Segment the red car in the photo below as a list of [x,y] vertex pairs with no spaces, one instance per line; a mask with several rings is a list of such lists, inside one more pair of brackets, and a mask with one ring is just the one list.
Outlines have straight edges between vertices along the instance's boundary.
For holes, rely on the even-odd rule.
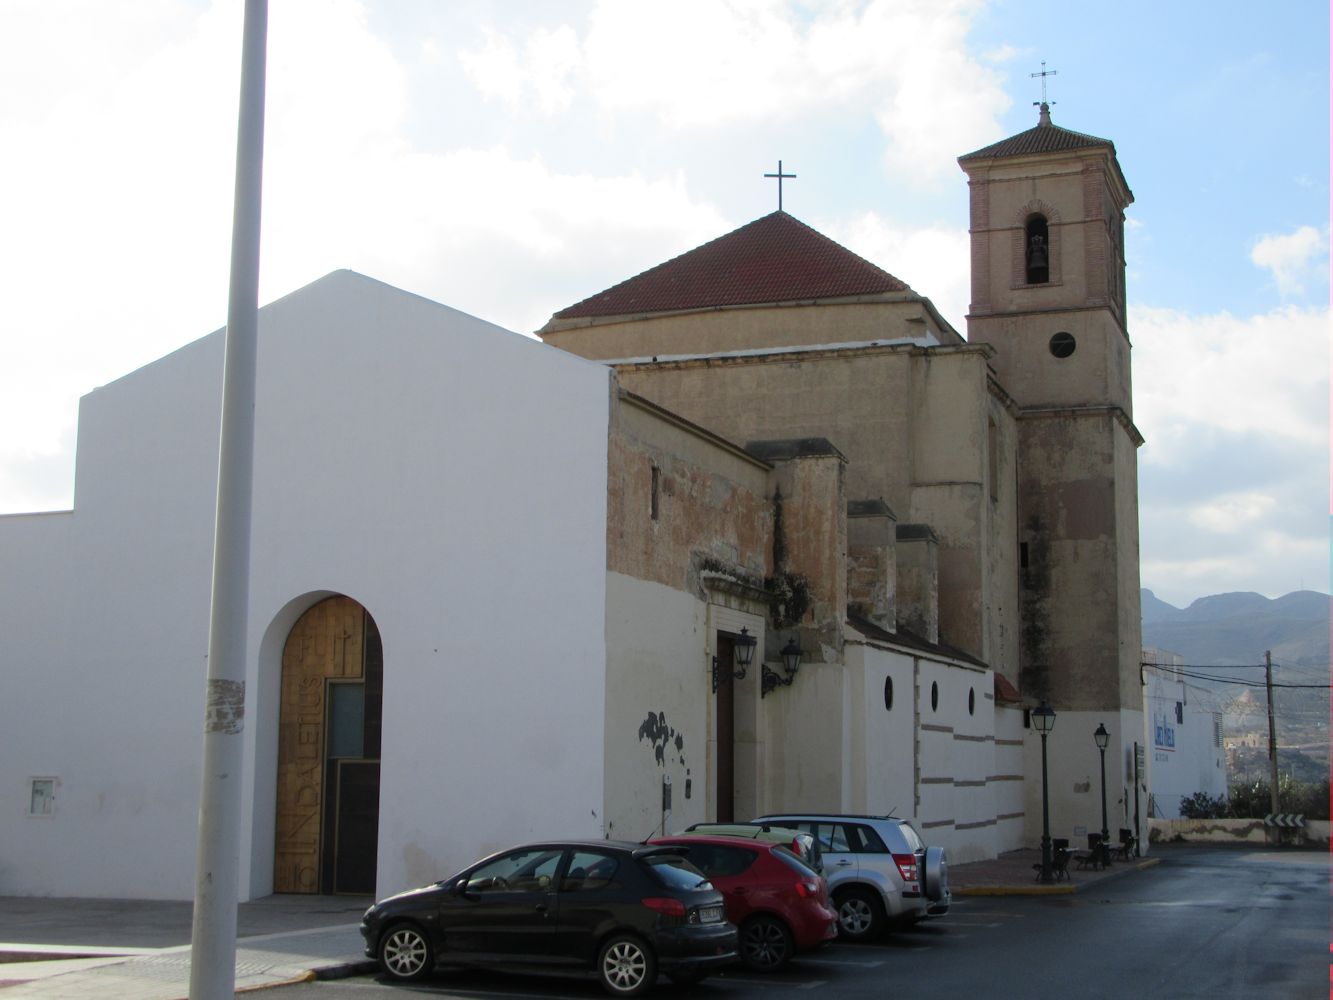
[[727,919],[739,927],[739,956],[750,969],[769,972],[787,964],[796,953],[816,948],[837,937],[837,913],[831,904],[825,880],[781,844],[722,836],[678,835],[652,839],[649,843],[682,846],[690,863],[702,871],[723,895]]

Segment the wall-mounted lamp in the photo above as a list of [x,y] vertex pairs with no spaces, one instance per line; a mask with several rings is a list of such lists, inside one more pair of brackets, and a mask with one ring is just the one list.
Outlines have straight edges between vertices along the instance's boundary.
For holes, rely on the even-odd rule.
[[778,686],[791,686],[799,669],[803,652],[794,635],[782,649],[780,654],[783,660],[784,677],[771,670],[764,664],[761,668],[761,698],[769,693]]
[[733,639],[733,652],[734,662],[740,669],[734,672],[720,664],[718,657],[714,656],[712,660],[712,690],[715,694],[722,683],[730,683],[733,679],[743,679],[746,675],[748,667],[752,662],[758,639],[748,634],[748,628],[743,627],[739,635]]

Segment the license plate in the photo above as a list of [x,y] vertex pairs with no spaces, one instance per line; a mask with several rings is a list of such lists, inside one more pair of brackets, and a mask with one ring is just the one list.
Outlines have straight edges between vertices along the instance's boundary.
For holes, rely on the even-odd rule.
[[711,923],[723,921],[723,908],[719,906],[710,906],[708,907],[701,907],[699,911],[699,918],[701,923]]

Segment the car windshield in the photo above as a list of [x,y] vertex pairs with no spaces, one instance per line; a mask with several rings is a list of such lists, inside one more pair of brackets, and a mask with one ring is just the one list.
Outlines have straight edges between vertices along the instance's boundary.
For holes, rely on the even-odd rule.
[[712,888],[711,884],[703,873],[679,854],[655,854],[641,859],[651,874],[659,883],[668,888],[684,890],[691,890]]

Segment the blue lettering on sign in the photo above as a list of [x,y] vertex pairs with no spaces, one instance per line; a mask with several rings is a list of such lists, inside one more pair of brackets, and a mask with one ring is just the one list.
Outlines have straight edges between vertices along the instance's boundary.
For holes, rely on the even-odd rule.
[[1155,723],[1155,745],[1160,748],[1174,749],[1175,744],[1174,731],[1174,727],[1165,722],[1165,717],[1159,715]]

